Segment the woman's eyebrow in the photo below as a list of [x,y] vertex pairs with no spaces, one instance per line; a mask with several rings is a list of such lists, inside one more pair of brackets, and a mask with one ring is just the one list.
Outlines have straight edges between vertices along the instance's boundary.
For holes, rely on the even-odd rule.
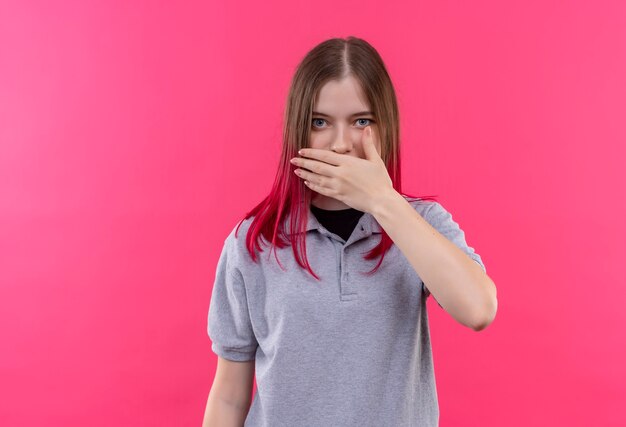
[[[363,111],[361,112],[355,113],[349,116],[350,117],[362,116],[367,115],[372,115],[374,114],[370,111]],[[315,115],[317,115],[332,118],[332,116],[319,112],[313,111],[312,113]]]

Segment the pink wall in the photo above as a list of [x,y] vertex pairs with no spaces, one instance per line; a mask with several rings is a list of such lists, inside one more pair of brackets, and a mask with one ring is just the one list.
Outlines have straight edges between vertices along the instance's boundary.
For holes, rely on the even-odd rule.
[[469,243],[480,253],[498,289],[499,311],[495,322],[479,334],[463,327],[430,299],[429,308],[442,426],[625,426],[626,360],[624,269],[625,239],[626,5],[620,1],[544,2],[461,1],[364,3],[360,2],[143,2],[21,1],[0,4],[0,341],[0,424],[4,426],[199,426],[217,362],[206,333],[206,318],[216,263],[223,240],[239,218],[269,191],[278,161],[283,103],[293,69],[306,51],[327,37],[354,35],[370,41],[385,59],[397,89],[402,116],[404,190],[420,194],[436,194],[464,228]]

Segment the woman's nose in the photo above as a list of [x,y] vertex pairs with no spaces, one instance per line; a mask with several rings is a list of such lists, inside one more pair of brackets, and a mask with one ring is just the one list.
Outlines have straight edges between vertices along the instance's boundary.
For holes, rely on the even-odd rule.
[[352,150],[352,139],[349,128],[348,130],[338,131],[336,136],[332,142],[331,140],[331,150],[342,153]]

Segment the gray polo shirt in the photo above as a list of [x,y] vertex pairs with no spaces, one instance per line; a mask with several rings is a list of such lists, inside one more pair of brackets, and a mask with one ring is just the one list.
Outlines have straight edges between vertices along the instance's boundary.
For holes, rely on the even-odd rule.
[[[317,280],[297,264],[290,246],[276,250],[279,264],[267,244],[254,264],[246,250],[246,236],[252,217],[244,220],[235,239],[236,225],[226,239],[218,262],[208,316],[208,332],[214,353],[226,359],[237,361],[254,360],[257,389],[244,425],[248,427],[327,427],[358,426],[427,427],[439,425],[439,411],[426,305],[428,292],[420,278],[396,245],[391,246],[377,272],[369,276],[360,273],[370,271],[380,259],[364,260],[363,255],[379,243],[382,229],[373,216],[365,211],[347,242],[324,228],[309,210],[306,238],[307,256],[312,269],[322,280]],[[421,216],[486,270],[480,256],[466,242],[464,233],[439,202],[407,199]]]

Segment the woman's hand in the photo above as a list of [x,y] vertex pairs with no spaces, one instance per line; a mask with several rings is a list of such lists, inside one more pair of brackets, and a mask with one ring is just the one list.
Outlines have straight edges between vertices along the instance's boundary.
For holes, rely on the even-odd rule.
[[329,150],[306,148],[300,150],[301,158],[297,157],[291,159],[292,164],[300,167],[293,172],[304,180],[306,185],[311,189],[321,194],[338,200],[353,208],[364,212],[373,213],[374,208],[379,201],[384,199],[391,192],[396,192],[383,161],[376,150],[372,129],[368,125],[363,134],[362,143],[366,159],[340,154]]

